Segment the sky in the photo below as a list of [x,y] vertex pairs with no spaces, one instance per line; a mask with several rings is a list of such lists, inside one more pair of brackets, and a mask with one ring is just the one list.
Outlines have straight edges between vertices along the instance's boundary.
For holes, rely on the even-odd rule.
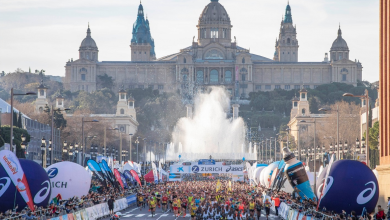
[[[28,71],[29,67],[32,71],[44,69],[47,75],[65,76],[65,64],[70,58],[77,59],[79,46],[86,35],[87,26],[89,22],[93,38],[96,42],[99,49],[99,61],[130,61],[130,42],[132,35],[132,26],[136,19],[139,0],[0,0],[0,71],[12,72],[18,68]],[[292,10],[293,22],[297,28],[297,38],[299,42],[299,61],[323,61],[325,53],[329,53],[330,48],[337,35],[337,31],[340,23],[344,38],[347,42],[350,50],[350,60],[360,60],[363,66],[363,79],[372,82],[379,80],[379,0],[289,0]],[[287,0],[218,0],[228,12],[233,26],[232,36],[236,36],[238,45],[249,49],[253,53],[273,59],[275,40],[279,33],[280,23],[287,4]],[[150,23],[152,35],[155,41],[157,58],[176,53],[181,49],[191,45],[193,37],[197,35],[196,27],[200,14],[210,0],[141,0]]]

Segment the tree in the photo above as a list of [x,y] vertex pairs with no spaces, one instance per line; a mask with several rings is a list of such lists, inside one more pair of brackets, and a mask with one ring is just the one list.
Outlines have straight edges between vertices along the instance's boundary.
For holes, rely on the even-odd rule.
[[309,98],[310,112],[313,114],[318,114],[318,110],[319,108],[318,103],[316,97],[313,97],[313,96]]
[[105,73],[104,75],[98,75],[98,82],[97,82],[99,87],[103,89],[104,88],[112,89],[114,85],[114,82],[111,76],[109,76]]
[[61,129],[61,130],[65,128],[67,125],[67,121],[64,117],[61,111],[54,111],[54,127],[57,128]]
[[372,111],[371,104],[369,106],[369,110],[368,116],[369,118],[368,125],[371,129],[372,125]]
[[[13,135],[14,137],[13,142],[16,146],[16,156],[19,158],[25,158],[25,155],[23,150],[21,147],[22,140],[21,139],[22,134],[24,134],[26,137],[26,142],[29,142],[30,140],[30,136],[26,130],[14,127],[13,130]],[[9,143],[10,137],[10,126],[6,125],[7,126],[1,126],[0,131],[0,137],[1,135],[0,143],[0,145],[2,141],[4,144],[4,140],[7,140],[7,143]]]
[[18,123],[17,118],[18,117],[16,112],[14,110],[13,113],[13,117],[12,118],[14,127],[15,126],[17,126],[17,121]]

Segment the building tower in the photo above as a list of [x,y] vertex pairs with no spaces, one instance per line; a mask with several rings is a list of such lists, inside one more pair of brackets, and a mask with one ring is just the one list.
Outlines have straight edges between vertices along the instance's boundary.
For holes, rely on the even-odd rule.
[[208,44],[211,42],[218,42],[223,45],[227,46],[231,46],[231,29],[232,27],[230,18],[225,8],[216,0],[211,0],[211,2],[205,7],[200,16],[197,27],[198,31],[198,42],[199,46],[203,46]]
[[39,86],[37,88],[38,92],[36,101],[35,102],[35,107],[36,105],[35,111],[40,113],[43,112],[44,108],[48,105],[47,96],[47,89],[48,89],[44,84],[42,79],[41,82]]
[[56,109],[61,109],[61,110],[65,109],[64,106],[64,100],[63,96],[59,95],[56,97]]
[[338,36],[335,41],[334,41],[330,50],[331,61],[335,61],[345,59],[349,60],[349,50],[348,46],[346,42],[342,37],[342,33],[341,28],[339,25]]
[[134,118],[135,121],[136,119],[135,109],[134,102],[135,102],[133,98],[131,96],[128,100],[127,98],[127,94],[122,85],[122,87],[119,91],[118,93],[119,97],[119,102],[118,100],[117,107],[116,116],[130,116]]
[[304,88],[303,88],[299,91],[300,95],[298,103],[297,116],[309,116],[310,114],[309,104],[307,96],[308,91]]
[[289,4],[286,7],[284,19],[282,19],[281,24],[279,36],[279,38],[276,43],[276,53],[278,53],[274,55],[274,59],[280,59],[277,61],[282,62],[298,62],[298,47],[299,49],[298,41],[296,37],[297,35],[296,30],[296,26],[293,26],[293,21],[292,19],[291,8]]
[[87,35],[86,38],[84,38],[80,46],[79,51],[79,59],[84,59],[92,61],[98,61],[98,53],[99,51],[97,46],[96,43],[91,36],[91,31],[88,23]]
[[149,22],[147,17],[145,21],[144,10],[142,4],[140,4],[138,10],[138,14],[137,19],[133,26],[132,36],[130,48],[131,48],[131,61],[149,61],[156,60],[155,47],[154,40],[151,35]]

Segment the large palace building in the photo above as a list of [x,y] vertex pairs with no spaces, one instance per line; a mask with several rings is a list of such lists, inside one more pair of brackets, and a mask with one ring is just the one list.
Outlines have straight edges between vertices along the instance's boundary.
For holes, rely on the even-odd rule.
[[232,37],[231,31],[232,27],[231,20],[225,8],[216,0],[212,0],[202,11],[196,26],[198,30],[198,39],[193,41],[191,45],[174,54],[156,58],[155,43],[152,37],[149,22],[145,15],[142,3],[138,9],[138,15],[133,30],[130,47],[131,51],[131,61],[99,61],[99,51],[96,43],[91,36],[91,31],[88,26],[86,38],[82,42],[79,48],[79,59],[66,62],[65,85],[66,89],[73,91],[84,90],[90,92],[99,89],[97,82],[98,76],[107,74],[113,78],[118,90],[123,84],[125,88],[151,88],[169,92],[180,91],[184,98],[192,97],[194,93],[210,86],[223,86],[231,93],[232,97],[247,97],[250,92],[257,91],[267,91],[275,89],[299,89],[303,86],[312,89],[319,85],[334,82],[342,82],[355,85],[362,79],[362,66],[360,62],[350,60],[348,45],[342,37],[342,32],[340,28],[337,33],[337,37],[331,46],[329,56],[326,52],[324,61],[314,62],[299,62],[298,56],[299,46],[296,28],[293,22],[290,4],[285,8],[285,15],[280,24],[279,36],[275,44],[275,52],[272,59],[251,53],[250,50],[240,47]]

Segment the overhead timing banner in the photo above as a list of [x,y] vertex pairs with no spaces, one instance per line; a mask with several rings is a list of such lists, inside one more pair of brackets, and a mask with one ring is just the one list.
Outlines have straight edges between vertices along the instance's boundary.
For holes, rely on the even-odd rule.
[[134,179],[138,182],[141,187],[142,185],[137,173],[135,172],[137,171],[131,170],[130,171],[130,172]]
[[34,205],[27,179],[22,168],[18,159],[14,153],[8,150],[4,150],[0,151],[0,162],[3,167],[15,186],[23,198],[26,203],[29,207],[31,211],[34,211]]
[[101,183],[102,184],[106,187],[107,187],[107,183],[104,177],[100,167],[97,162],[91,159],[87,161],[88,168],[92,171],[99,180]]
[[121,178],[120,172],[116,169],[114,169],[114,174],[116,178],[116,179],[119,183],[121,185],[122,189],[124,189],[124,185]]

